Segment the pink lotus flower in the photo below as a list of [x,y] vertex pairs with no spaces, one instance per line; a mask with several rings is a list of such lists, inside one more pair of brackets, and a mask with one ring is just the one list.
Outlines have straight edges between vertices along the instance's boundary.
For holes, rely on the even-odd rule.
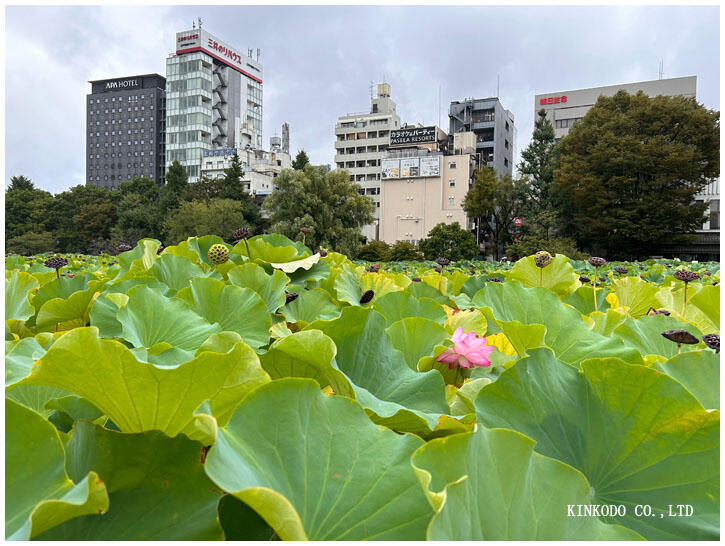
[[471,368],[475,366],[485,367],[490,365],[491,361],[486,357],[493,352],[494,347],[486,344],[486,338],[476,336],[475,332],[464,333],[463,328],[459,327],[454,333],[451,339],[454,344],[453,348],[448,349],[436,357],[437,362],[447,363],[450,369],[454,369],[456,365],[462,368]]

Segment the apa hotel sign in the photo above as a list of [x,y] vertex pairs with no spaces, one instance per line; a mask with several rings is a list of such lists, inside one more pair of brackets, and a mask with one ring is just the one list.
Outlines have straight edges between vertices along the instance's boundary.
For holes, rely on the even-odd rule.
[[130,78],[126,79],[109,81],[105,83],[105,89],[108,90],[133,89],[141,87],[141,82],[139,78]]

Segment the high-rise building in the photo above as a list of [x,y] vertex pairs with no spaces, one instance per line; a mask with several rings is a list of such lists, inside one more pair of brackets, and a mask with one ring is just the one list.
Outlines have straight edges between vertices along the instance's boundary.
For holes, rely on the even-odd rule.
[[86,184],[111,189],[119,188],[120,183],[138,176],[148,177],[158,184],[163,184],[165,169],[164,151],[165,147],[165,78],[157,74],[148,74],[119,78],[90,81],[92,88],[86,99],[86,149]]
[[373,198],[376,204],[374,223],[363,227],[361,231],[363,236],[370,240],[379,239],[381,160],[390,142],[390,130],[400,129],[400,119],[396,112],[396,104],[391,98],[391,86],[387,83],[382,83],[377,86],[377,97],[371,99],[371,107],[369,112],[353,113],[340,116],[335,127],[335,160],[337,168],[349,170],[350,179],[361,186],[360,192]]
[[259,49],[254,60],[252,50],[247,50],[247,55],[230,46],[201,28],[176,33],[176,50],[166,59],[167,85],[166,128],[166,164],[170,165],[175,159],[185,166],[191,183],[199,179],[203,151],[218,148],[233,148],[240,144],[242,135],[248,137],[251,148],[262,148],[262,66],[259,62]]
[[685,77],[655,80],[591,88],[547,93],[535,95],[534,114],[534,120],[538,118],[538,111],[544,109],[549,120],[554,127],[557,141],[566,136],[573,124],[581,120],[588,111],[596,102],[599,96],[612,96],[622,89],[633,95],[642,90],[647,95],[653,97],[658,95],[696,97],[696,76]]
[[476,150],[481,156],[481,163],[493,168],[501,175],[512,174],[514,157],[515,135],[514,116],[510,111],[505,109],[497,97],[481,99],[467,99],[460,101],[451,101],[449,108],[449,140],[452,145],[455,133],[472,132],[476,135]]

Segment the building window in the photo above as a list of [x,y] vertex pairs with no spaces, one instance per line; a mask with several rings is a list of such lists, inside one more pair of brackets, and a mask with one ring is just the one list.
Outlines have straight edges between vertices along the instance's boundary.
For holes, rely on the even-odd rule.
[[709,228],[712,230],[719,229],[719,199],[714,199],[709,202],[710,207],[709,212],[709,219],[710,223]]
[[450,197],[449,196],[448,201],[449,206],[454,206],[455,204],[455,199],[454,197]]
[[449,162],[449,169],[456,169],[456,163],[454,162]]
[[449,179],[449,187],[455,187],[456,183],[455,184],[455,179]]
[[506,158],[504,158],[504,163],[505,167],[508,167],[509,163],[508,159]]
[[509,148],[509,144],[508,140],[505,140],[505,148],[507,149]]

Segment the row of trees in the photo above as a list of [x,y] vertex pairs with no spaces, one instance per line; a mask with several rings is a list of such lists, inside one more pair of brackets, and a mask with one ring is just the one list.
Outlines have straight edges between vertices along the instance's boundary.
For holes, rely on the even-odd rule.
[[[640,92],[634,95],[621,91],[611,97],[602,97],[560,142],[556,143],[554,129],[543,110],[539,111],[530,145],[523,151],[517,179],[498,175],[490,168],[481,168],[475,174],[475,181],[463,204],[469,217],[479,218],[482,233],[497,258],[505,253],[521,256],[543,250],[579,257],[579,250],[616,259],[643,257],[652,254],[661,243],[689,243],[706,220],[707,204],[694,197],[719,175],[719,112],[706,109],[693,98],[659,96],[651,98]],[[517,234],[514,217],[523,217],[524,224]]]

